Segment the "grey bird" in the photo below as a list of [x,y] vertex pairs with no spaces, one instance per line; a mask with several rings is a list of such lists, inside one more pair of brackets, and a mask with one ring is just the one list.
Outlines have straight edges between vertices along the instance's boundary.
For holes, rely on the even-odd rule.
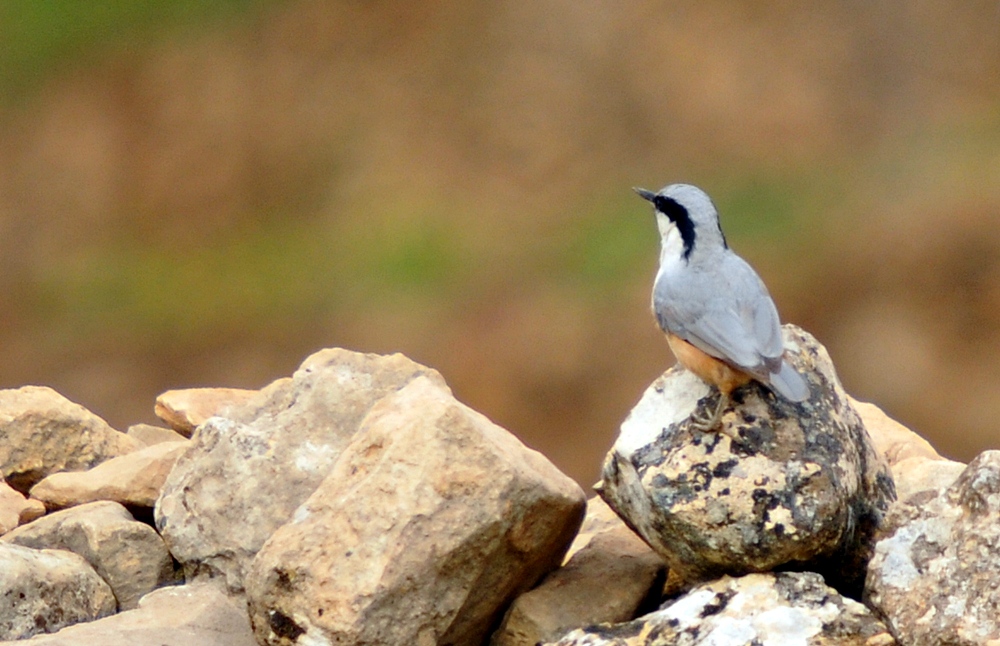
[[729,402],[732,391],[754,379],[768,386],[790,402],[802,402],[810,396],[808,382],[785,360],[780,321],[776,308],[763,282],[751,266],[729,248],[721,228],[717,210],[707,194],[693,185],[672,184],[655,193],[641,188],[634,189],[639,195],[653,204],[661,241],[660,263],[652,294],[652,310],[678,362],[720,392],[719,402],[712,416],[695,419],[695,427],[704,430],[716,429]]

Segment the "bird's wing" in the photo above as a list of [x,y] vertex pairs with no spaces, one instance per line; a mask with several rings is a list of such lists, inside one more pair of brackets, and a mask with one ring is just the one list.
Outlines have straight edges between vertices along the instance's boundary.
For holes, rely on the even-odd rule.
[[767,380],[769,374],[779,368],[783,351],[780,324],[775,306],[762,282],[752,268],[736,255],[732,254],[706,272],[692,269],[683,281],[665,281],[657,286],[655,307],[661,326],[710,355],[724,360],[756,377]]

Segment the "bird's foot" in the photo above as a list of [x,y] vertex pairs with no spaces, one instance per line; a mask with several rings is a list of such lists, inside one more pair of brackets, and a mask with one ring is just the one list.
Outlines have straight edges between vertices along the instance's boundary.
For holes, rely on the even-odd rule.
[[692,415],[692,428],[706,432],[719,430],[718,427],[722,416],[730,401],[729,395],[720,391],[719,394],[719,400],[713,413],[709,416],[697,415]]

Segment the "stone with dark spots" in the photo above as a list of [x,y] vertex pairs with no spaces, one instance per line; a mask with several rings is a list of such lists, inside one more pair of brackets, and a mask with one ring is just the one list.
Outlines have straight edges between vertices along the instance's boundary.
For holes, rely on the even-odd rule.
[[896,643],[884,624],[859,602],[844,597],[825,585],[822,578],[814,573],[753,574],[738,578],[726,577],[697,586],[686,594],[665,604],[658,610],[624,624],[595,626],[574,630],[556,642],[557,646],[695,646],[709,644],[732,646],[863,646],[891,646]]
[[786,357],[809,382],[812,397],[801,403],[791,403],[756,381],[744,386],[722,417],[719,431],[706,433],[692,427],[692,416],[705,413],[700,407],[715,404],[704,382],[677,365],[654,382],[624,422],[618,440],[604,462],[601,497],[665,559],[673,572],[691,584],[728,574],[735,575],[779,569],[818,571],[839,591],[858,598],[864,583],[865,564],[871,556],[874,532],[895,495],[892,477],[882,457],[875,451],[862,422],[838,380],[827,352],[814,338],[795,326],[784,326]]

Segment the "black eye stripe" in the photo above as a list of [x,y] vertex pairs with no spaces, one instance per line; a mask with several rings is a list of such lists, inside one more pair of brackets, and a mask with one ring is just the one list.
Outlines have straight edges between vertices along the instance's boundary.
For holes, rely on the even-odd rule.
[[695,237],[694,224],[686,208],[676,201],[671,198],[661,195],[657,195],[653,202],[656,210],[664,214],[676,225],[681,236],[684,247],[682,256],[685,260],[689,258],[695,243]]

